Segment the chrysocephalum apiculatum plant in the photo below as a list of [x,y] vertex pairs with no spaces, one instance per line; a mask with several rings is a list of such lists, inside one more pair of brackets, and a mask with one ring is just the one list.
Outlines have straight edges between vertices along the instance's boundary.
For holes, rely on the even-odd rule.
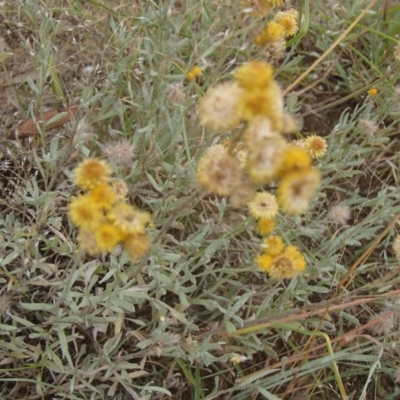
[[[284,213],[293,216],[303,213],[308,207],[320,183],[320,171],[312,165],[312,159],[317,159],[325,154],[327,146],[323,137],[311,136],[304,141],[288,142],[284,134],[293,132],[296,128],[292,117],[285,111],[283,97],[279,86],[273,77],[274,69],[272,65],[258,60],[243,65],[234,72],[234,80],[217,84],[206,93],[199,103],[199,116],[201,124],[219,132],[233,130],[244,124],[230,140],[209,147],[198,163],[197,176],[199,183],[208,191],[219,196],[229,197],[233,205],[248,205],[250,214],[257,220],[257,227],[260,234],[267,235],[275,229],[275,218],[279,209]],[[263,253],[255,259],[260,269],[268,273],[271,278],[291,278],[305,269],[305,258],[294,246],[285,246],[279,236],[271,236],[264,239]],[[268,192],[263,188],[274,181],[278,185],[275,193]],[[288,15],[297,17],[297,13],[291,11],[281,17]]]

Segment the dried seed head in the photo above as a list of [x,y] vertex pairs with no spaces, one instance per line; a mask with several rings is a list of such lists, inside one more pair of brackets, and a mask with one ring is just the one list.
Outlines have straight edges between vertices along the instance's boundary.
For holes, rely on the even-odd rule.
[[236,83],[230,82],[226,83],[221,83],[208,90],[206,94],[200,99],[199,106],[199,114],[200,124],[208,127],[216,131],[233,129],[239,125],[240,121],[240,116],[238,110],[238,100],[242,91]]
[[298,215],[305,211],[308,208],[310,200],[314,197],[315,192],[320,182],[320,174],[318,170],[312,167],[310,170],[291,173],[284,177],[280,183],[277,192],[278,203],[283,212],[292,215]]
[[85,251],[87,251],[88,254],[93,256],[101,253],[101,250],[97,243],[93,230],[80,229],[79,234],[77,239],[81,249]]
[[243,134],[243,139],[247,148],[251,149],[252,148],[257,148],[264,139],[276,138],[279,134],[275,131],[272,130],[271,125],[269,118],[261,117],[250,120],[246,129]]
[[333,224],[337,225],[338,226],[346,225],[349,220],[351,215],[351,211],[349,207],[346,205],[339,203],[331,208],[329,212],[329,216]]
[[129,190],[127,184],[122,180],[115,180],[111,185],[111,186],[115,193],[117,198],[117,200],[124,201],[126,198],[129,192]]
[[131,163],[133,158],[135,154],[135,147],[129,140],[125,139],[120,140],[113,143],[109,143],[103,146],[101,150],[104,155],[111,161],[118,165],[127,165]]
[[367,329],[375,336],[379,336],[383,334],[389,334],[395,326],[396,322],[395,320],[396,314],[393,312],[386,310],[380,312],[377,316],[371,316],[370,321],[375,323]]
[[241,173],[240,168],[234,156],[224,153],[211,156],[207,154],[200,159],[197,170],[197,178],[200,184],[210,192],[220,196],[228,196],[232,194],[241,181]]
[[376,132],[377,132],[379,128],[377,124],[375,122],[368,120],[362,119],[361,121],[360,119],[360,124],[361,130],[370,136],[374,136]]
[[180,83],[171,84],[167,86],[167,98],[168,102],[173,103],[182,104],[184,103],[186,99],[186,95],[184,91],[184,86],[182,82],[178,82]]
[[248,158],[247,165],[248,174],[251,181],[256,184],[265,184],[270,182],[276,178],[279,165],[279,161],[287,144],[284,139],[280,137],[268,138],[259,143],[259,146],[251,151]]
[[266,44],[265,48],[265,52],[267,58],[271,58],[274,60],[279,60],[283,58],[285,54],[286,46],[286,40],[282,38],[276,41],[269,43]]

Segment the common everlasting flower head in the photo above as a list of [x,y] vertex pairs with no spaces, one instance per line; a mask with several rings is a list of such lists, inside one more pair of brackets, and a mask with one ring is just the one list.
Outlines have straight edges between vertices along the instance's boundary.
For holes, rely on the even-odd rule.
[[248,204],[249,209],[250,213],[254,218],[259,219],[271,219],[275,217],[278,212],[278,204],[275,196],[269,193],[265,192],[261,192],[256,194],[255,198],[250,202]]
[[231,195],[236,187],[240,184],[242,177],[241,169],[235,157],[225,152],[220,154],[205,154],[200,160],[197,167],[197,179],[202,186],[210,192],[220,196],[227,196]]
[[272,20],[268,22],[268,23],[265,27],[260,34],[260,35],[255,38],[255,43],[258,45],[263,45],[269,43],[273,43],[278,41],[285,37],[285,30],[283,26],[278,22],[274,20]]
[[274,20],[282,26],[284,33],[285,36],[292,36],[296,34],[298,30],[298,11],[292,8],[286,11],[281,11],[277,13],[274,17]]
[[308,136],[305,140],[305,147],[308,152],[313,159],[317,159],[325,155],[327,150],[327,143],[325,139],[317,135],[310,135],[312,136]]
[[285,148],[281,157],[279,161],[279,165],[278,176],[282,178],[294,172],[305,171],[309,170],[312,161],[309,155],[306,150],[290,145]]
[[264,249],[264,253],[274,257],[277,256],[283,252],[285,246],[281,237],[280,236],[272,235],[274,236],[269,236],[263,240],[262,248]]
[[225,130],[229,130],[235,128],[239,125],[241,118],[238,109],[238,100],[242,91],[236,83],[233,82],[229,83],[221,83],[216,85],[207,91],[206,95],[201,98],[199,104],[199,114],[200,124],[210,128],[216,131]]
[[111,169],[106,161],[90,158],[80,163],[74,172],[74,183],[80,188],[86,190],[90,190],[99,185],[109,182],[111,174]]

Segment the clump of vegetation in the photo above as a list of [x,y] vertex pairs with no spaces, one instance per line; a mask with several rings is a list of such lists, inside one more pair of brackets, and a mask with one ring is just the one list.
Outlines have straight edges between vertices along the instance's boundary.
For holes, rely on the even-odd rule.
[[7,0],[0,4],[1,121],[0,156],[0,399],[243,399],[395,399],[400,396],[398,351],[399,285],[399,164],[398,160],[400,77],[398,26],[400,11],[392,2],[322,2],[271,0],[136,1],[130,2]]

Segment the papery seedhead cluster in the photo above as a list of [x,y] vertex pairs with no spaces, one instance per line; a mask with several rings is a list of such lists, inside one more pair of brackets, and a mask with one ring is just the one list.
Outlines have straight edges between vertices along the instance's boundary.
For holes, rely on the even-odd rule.
[[272,65],[262,62],[251,62],[237,69],[234,74],[235,81],[217,85],[208,91],[199,103],[200,123],[214,130],[233,130],[242,122],[246,123],[243,133],[235,140],[229,142],[225,149],[220,144],[210,147],[198,164],[197,174],[198,180],[208,191],[221,196],[231,196],[243,186],[254,185],[264,185],[274,181],[279,181],[277,202],[283,211],[292,215],[297,215],[305,211],[318,186],[320,179],[318,170],[312,167],[312,157],[320,157],[326,149],[326,142],[321,138],[314,136],[306,141],[304,149],[289,145],[283,134],[289,126],[294,126],[290,116],[285,111],[281,91],[273,77],[274,69]]
[[[197,175],[199,183],[208,191],[217,195],[229,197],[234,205],[248,204],[250,213],[258,222],[258,231],[264,235],[270,233],[275,227],[274,219],[279,209],[289,215],[299,215],[306,210],[320,183],[320,174],[318,169],[312,166],[312,160],[323,156],[327,148],[326,142],[323,138],[313,135],[306,139],[299,145],[287,141],[285,134],[293,131],[296,127],[292,118],[285,110],[283,98],[279,86],[273,77],[274,69],[271,64],[256,61],[243,65],[234,72],[234,81],[218,84],[208,91],[199,104],[199,115],[201,124],[217,131],[232,130],[244,123],[243,129],[235,136],[221,144],[212,145],[198,162]],[[273,182],[277,184],[276,194],[263,191],[256,194],[256,186],[263,186]],[[277,264],[271,263],[272,268],[285,264],[283,254]],[[290,257],[294,254],[292,250],[288,250]],[[278,276],[273,271],[270,276]]]
[[111,168],[105,161],[92,158],[85,160],[77,166],[74,172],[74,183],[81,189],[88,191],[87,193],[76,197],[69,203],[69,213],[71,220],[79,229],[78,240],[81,248],[91,255],[95,255],[104,252],[110,252],[119,242],[123,242],[126,249],[132,261],[135,261],[149,250],[150,238],[145,232],[146,225],[150,220],[150,214],[137,209],[125,202],[127,191],[126,184],[120,180],[110,185]]

